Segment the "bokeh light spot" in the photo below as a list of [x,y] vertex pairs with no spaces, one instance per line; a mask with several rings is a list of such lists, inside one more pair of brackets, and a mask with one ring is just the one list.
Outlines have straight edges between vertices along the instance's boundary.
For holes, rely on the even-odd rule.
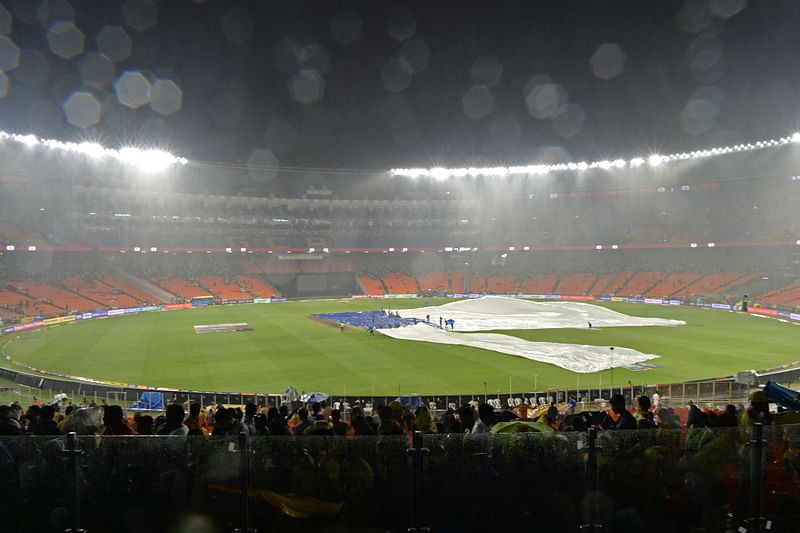
[[294,100],[302,104],[307,105],[312,104],[320,100],[324,94],[324,80],[320,74],[315,70],[311,69],[304,69],[299,72],[290,80],[289,85],[290,94]]
[[37,15],[42,26],[48,27],[53,23],[59,21],[74,22],[75,16],[75,11],[71,4],[65,0],[44,0],[39,5],[37,9]]
[[472,79],[475,84],[482,85],[486,87],[492,87],[498,84],[502,79],[504,67],[494,55],[482,55],[473,64],[471,68],[471,73]]
[[256,149],[251,153],[246,162],[246,166],[249,174],[252,179],[258,182],[264,183],[272,180],[276,177],[279,164],[279,160],[271,151],[263,149]]
[[747,0],[711,0],[710,5],[710,9],[712,14],[720,18],[725,19],[732,17],[742,11],[747,6]]
[[416,31],[416,19],[413,13],[405,6],[396,6],[391,12],[387,19],[387,27],[390,37],[398,41],[403,41],[413,37]]
[[693,96],[686,104],[681,112],[679,117],[682,128],[689,134],[696,135],[706,132],[716,125],[716,119],[719,113],[719,107],[709,98]]
[[132,41],[130,37],[123,28],[116,26],[106,26],[101,30],[97,36],[96,41],[99,51],[113,62],[117,63],[126,59],[131,55]]
[[147,104],[150,100],[151,85],[142,73],[137,71],[126,71],[119,77],[114,86],[118,101],[125,106],[135,109]]
[[355,12],[349,9],[345,9],[338,12],[330,21],[330,27],[331,33],[334,39],[341,44],[350,44],[360,39],[362,30],[362,18]]
[[235,43],[242,43],[252,38],[254,33],[254,20],[252,15],[246,8],[237,5],[230,8],[223,17],[222,22],[223,33],[228,40]]
[[391,92],[401,92],[409,86],[412,80],[412,68],[405,59],[399,58],[390,58],[381,70],[381,76],[384,87]]
[[406,62],[411,69],[411,74],[417,74],[427,69],[430,56],[430,52],[428,46],[422,39],[410,39],[403,44],[398,54],[400,58]]
[[552,118],[553,126],[556,133],[562,137],[567,138],[573,137],[582,131],[585,123],[586,115],[583,109],[578,104],[567,104]]
[[78,62],[78,71],[82,82],[87,85],[95,88],[102,89],[107,87],[113,82],[115,74],[115,67],[114,63],[102,54],[95,52],[90,52],[83,55]]
[[158,16],[158,7],[150,0],[127,0],[123,6],[122,10],[125,21],[128,26],[141,32],[145,31],[153,27],[157,24]]
[[292,150],[295,145],[297,137],[297,130],[292,124],[285,120],[272,120],[265,131],[265,142],[268,149],[277,154],[284,154]]
[[14,69],[19,65],[20,57],[20,51],[19,49],[10,38],[4,36],[0,38],[0,71],[8,71]]
[[511,116],[506,115],[495,118],[492,122],[489,129],[489,134],[493,142],[498,146],[504,148],[509,148],[517,142],[520,136],[521,130],[519,123]]
[[47,34],[47,40],[52,53],[66,59],[71,59],[82,53],[84,48],[84,35],[73,22],[58,21],[53,24]]
[[29,85],[36,85],[44,83],[48,81],[50,74],[50,66],[49,62],[43,54],[37,50],[33,49],[25,49],[20,52],[19,59],[19,64],[14,71],[14,77],[19,80]]
[[568,97],[567,93],[559,84],[555,83],[546,76],[534,76],[526,85],[523,93],[525,104],[529,114],[533,117],[539,119],[549,118],[553,116],[567,103]]
[[9,79],[7,75],[0,70],[0,98],[4,98],[8,94],[9,86]]
[[13,17],[9,11],[0,3],[0,35],[7,35],[11,33],[13,26]]
[[67,122],[79,128],[87,128],[96,124],[100,121],[102,114],[102,105],[90,92],[78,91],[69,96],[63,103],[63,109]]
[[591,70],[594,76],[603,80],[609,80],[617,76],[623,72],[626,58],[626,54],[622,48],[618,45],[613,43],[607,43],[599,46],[590,59]]
[[478,120],[487,116],[491,113],[493,106],[494,98],[491,92],[487,87],[478,85],[473,85],[467,92],[462,99],[462,105],[465,115],[474,120]]
[[173,80],[159,79],[152,86],[150,93],[150,106],[156,112],[163,115],[170,115],[180,110],[182,106],[182,99],[183,95],[181,90]]

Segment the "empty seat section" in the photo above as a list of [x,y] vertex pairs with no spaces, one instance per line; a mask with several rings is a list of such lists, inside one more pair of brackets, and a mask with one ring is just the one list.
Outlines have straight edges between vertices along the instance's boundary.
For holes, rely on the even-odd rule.
[[741,277],[740,273],[728,273],[719,273],[709,274],[701,277],[685,287],[674,293],[673,296],[685,298],[692,296],[697,296],[720,293],[722,288],[732,283]]
[[194,297],[206,296],[210,296],[208,290],[197,286],[190,281],[184,278],[157,278],[150,281],[178,297],[185,299],[190,299]]
[[223,300],[245,300],[252,296],[236,283],[219,276],[210,275],[201,277],[198,281],[201,286],[209,290],[215,296]]
[[470,293],[475,294],[482,293],[486,291],[486,279],[482,276],[473,276],[470,280]]
[[358,280],[365,293],[369,295],[384,295],[386,292],[380,280],[378,279],[367,276],[359,276]]
[[416,282],[412,277],[405,274],[398,273],[383,275],[383,281],[388,293],[393,294],[417,294],[418,292]]
[[105,284],[97,280],[86,280],[77,276],[74,276],[63,279],[63,286],[70,291],[89,299],[104,307],[115,308],[138,307],[141,303],[127,294],[112,292],[112,289]]
[[451,289],[454,294],[464,294],[464,277],[462,272],[452,272],[451,275]]
[[17,290],[28,294],[33,298],[37,300],[47,300],[60,309],[60,313],[75,311],[84,312],[103,307],[102,305],[82,297],[67,290],[62,289],[50,284],[30,281],[11,282]]
[[491,276],[487,278],[487,284],[488,292],[496,294],[512,294],[517,292],[517,280],[512,276],[506,275],[508,276]]
[[132,297],[136,300],[141,303],[156,302],[157,298],[114,276],[105,276],[100,280],[111,288],[113,293],[115,291],[120,291],[125,293]]
[[633,273],[628,271],[624,271],[615,275],[604,290],[604,293],[610,295],[615,295],[625,284],[632,274]]
[[662,272],[640,272],[633,275],[623,288],[616,292],[617,294],[623,296],[630,296],[643,295],[648,290],[663,280],[666,274]]
[[449,290],[449,282],[447,272],[432,272],[434,273],[423,274],[418,276],[417,280],[419,287],[422,292],[433,291],[443,291],[445,292]]
[[558,282],[558,277],[554,274],[545,274],[543,275],[538,275],[530,276],[523,281],[522,288],[522,292],[526,294],[552,294]]
[[783,306],[800,306],[800,282],[795,283],[757,297],[757,302]]
[[555,294],[574,295],[585,295],[589,294],[591,288],[594,284],[596,280],[596,275],[585,273],[580,273],[578,274],[570,274],[563,277],[559,280],[554,292]]
[[676,274],[671,274],[661,282],[647,291],[647,295],[656,298],[665,298],[674,295],[683,289],[687,287],[700,278],[703,275],[699,273],[678,273]]
[[255,276],[250,276],[238,275],[236,278],[241,285],[243,286],[254,296],[258,298],[267,298],[278,295],[276,290],[270,285],[263,280]]
[[238,262],[243,271],[248,274],[258,274],[262,273],[261,269],[254,263],[246,259],[242,259]]
[[606,294],[606,290],[614,276],[613,274],[604,274],[597,278],[597,279],[591,288],[589,294],[593,295],[597,295]]

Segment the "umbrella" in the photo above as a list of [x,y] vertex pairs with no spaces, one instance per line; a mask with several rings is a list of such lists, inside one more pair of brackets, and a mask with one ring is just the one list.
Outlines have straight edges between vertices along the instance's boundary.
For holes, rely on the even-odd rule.
[[763,389],[770,401],[771,401],[784,408],[791,410],[800,410],[800,394],[796,391],[780,385],[769,380]]
[[320,402],[328,399],[329,395],[325,393],[321,392],[311,392],[303,394],[300,398],[300,402],[301,401],[305,403],[309,403]]
[[539,432],[543,433],[552,432],[552,429],[544,424],[537,422],[524,421],[519,420],[508,422],[500,422],[493,425],[491,429],[491,433],[506,433],[529,432]]

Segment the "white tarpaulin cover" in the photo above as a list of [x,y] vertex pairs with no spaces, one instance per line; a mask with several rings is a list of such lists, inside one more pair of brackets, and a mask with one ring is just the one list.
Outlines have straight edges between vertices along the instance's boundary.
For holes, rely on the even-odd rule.
[[[399,328],[378,330],[385,335],[400,339],[476,347],[556,365],[574,372],[591,373],[615,367],[627,367],[659,357],[653,354],[645,354],[632,349],[617,346],[613,351],[607,346],[598,346],[529,341],[508,335],[493,333],[463,333],[463,331],[482,331],[504,329],[588,328],[588,321],[595,327],[660,325],[665,326],[684,325],[683,321],[654,318],[632,317],[594,305],[575,302],[536,302],[506,297],[486,297],[478,299],[458,301],[439,306],[405,310],[401,312],[403,317],[424,319],[429,313],[432,324],[421,324]],[[445,320],[454,319],[456,331],[446,331],[437,327],[439,315]]]

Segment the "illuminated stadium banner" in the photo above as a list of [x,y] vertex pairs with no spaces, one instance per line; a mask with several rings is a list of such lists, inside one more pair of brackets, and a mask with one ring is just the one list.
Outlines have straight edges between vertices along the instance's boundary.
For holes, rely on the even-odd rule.
[[418,298],[418,294],[386,294],[382,296],[386,299],[399,299],[414,298]]
[[253,301],[253,303],[260,304],[271,303],[271,298],[255,298]]

